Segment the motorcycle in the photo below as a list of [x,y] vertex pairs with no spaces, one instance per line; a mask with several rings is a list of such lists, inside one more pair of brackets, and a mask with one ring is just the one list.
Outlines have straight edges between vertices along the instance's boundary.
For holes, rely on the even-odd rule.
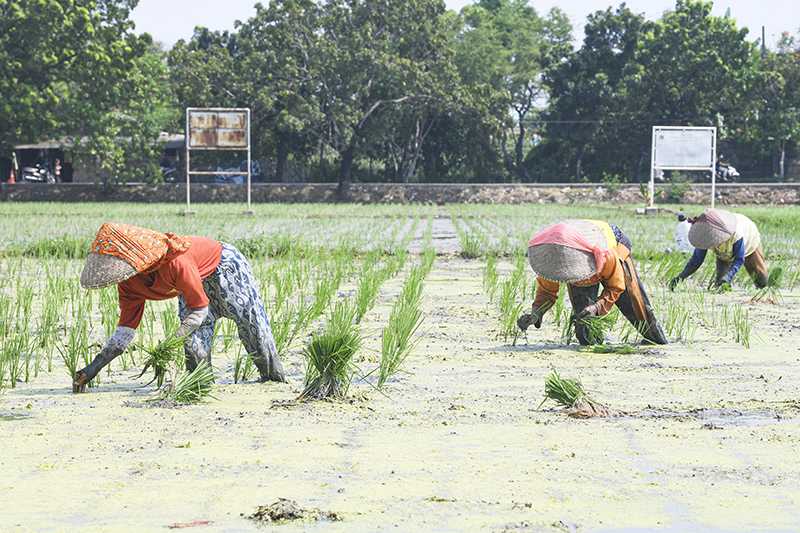
[[55,176],[44,166],[40,163],[36,163],[33,167],[23,167],[21,177],[23,182],[36,183],[56,183]]
[[736,168],[731,165],[722,163],[718,163],[716,167],[716,180],[724,182],[732,182],[736,180],[740,175]]

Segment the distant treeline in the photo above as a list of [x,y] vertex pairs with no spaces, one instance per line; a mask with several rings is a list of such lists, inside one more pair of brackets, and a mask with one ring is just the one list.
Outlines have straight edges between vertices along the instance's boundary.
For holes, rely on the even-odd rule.
[[118,180],[160,181],[158,132],[183,132],[185,107],[250,107],[253,114],[253,151],[270,181],[324,180],[448,181],[492,178],[498,181],[601,181],[640,180],[648,176],[652,125],[717,126],[720,149],[740,170],[766,178],[782,178],[797,151],[800,132],[800,41],[789,32],[768,46],[750,39],[732,16],[713,17],[711,1],[681,0],[659,20],[649,21],[622,4],[589,15],[580,47],[573,46],[573,29],[562,10],[539,13],[524,0],[480,0],[456,13],[446,9],[443,0],[285,0],[256,6],[255,15],[227,33],[201,28],[166,52],[147,35],[136,35],[129,15],[137,0],[0,0],[0,156],[7,156],[15,143],[71,138],[82,154]]

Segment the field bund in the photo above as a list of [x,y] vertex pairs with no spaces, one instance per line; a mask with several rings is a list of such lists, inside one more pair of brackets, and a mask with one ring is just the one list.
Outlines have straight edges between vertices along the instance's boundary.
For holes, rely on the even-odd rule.
[[[319,203],[339,201],[370,204],[417,203],[440,205],[450,203],[518,204],[531,203],[547,204],[596,203],[600,202],[622,204],[645,203],[639,184],[621,184],[613,187],[598,183],[572,184],[457,184],[435,183],[413,184],[375,183],[352,183],[343,199],[338,197],[336,183],[255,183],[252,187],[252,201],[257,203],[280,202],[296,203],[301,202]],[[11,202],[51,201],[56,202],[136,202],[147,203],[160,202],[183,203],[186,197],[185,184],[147,185],[143,184],[103,185],[83,183],[42,185],[41,184],[0,184],[0,201]],[[800,183],[737,183],[717,185],[717,200],[722,205],[787,205],[800,204]],[[708,204],[710,199],[710,184],[672,185],[658,184],[656,188],[657,203]],[[192,184],[191,189],[192,201],[198,203],[242,203],[246,201],[246,189],[242,185],[219,184]]]

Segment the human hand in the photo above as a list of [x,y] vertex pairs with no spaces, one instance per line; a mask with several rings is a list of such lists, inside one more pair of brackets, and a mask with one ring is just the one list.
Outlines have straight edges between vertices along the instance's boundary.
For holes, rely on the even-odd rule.
[[598,316],[598,309],[595,303],[587,306],[577,315],[577,319],[584,319]]

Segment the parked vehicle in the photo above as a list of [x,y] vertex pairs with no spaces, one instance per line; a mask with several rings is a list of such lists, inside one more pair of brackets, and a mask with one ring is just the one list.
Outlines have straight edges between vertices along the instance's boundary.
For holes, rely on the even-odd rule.
[[37,163],[33,166],[23,167],[21,177],[23,182],[36,183],[56,183],[56,178],[54,174],[49,171],[49,169],[40,163]]

